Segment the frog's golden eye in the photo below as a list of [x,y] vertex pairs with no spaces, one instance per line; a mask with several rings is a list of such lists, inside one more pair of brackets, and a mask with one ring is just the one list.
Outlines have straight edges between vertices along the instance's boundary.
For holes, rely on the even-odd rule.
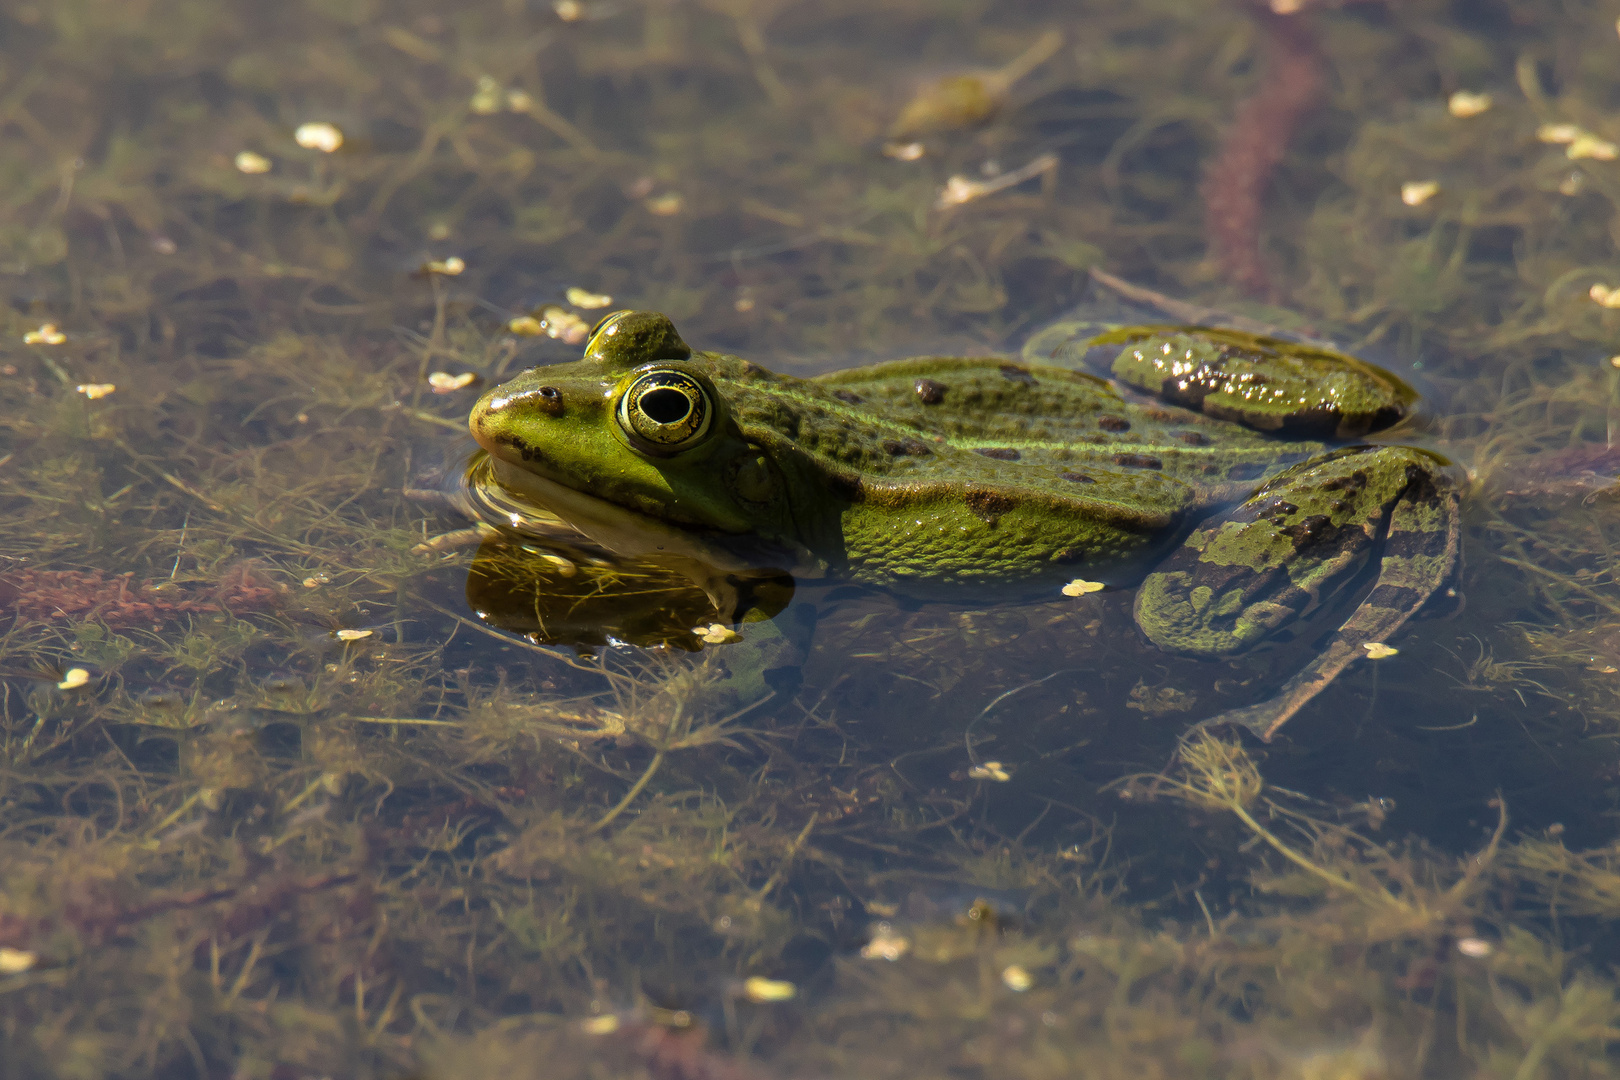
[[639,448],[654,454],[668,455],[687,449],[701,441],[708,431],[711,423],[713,407],[709,392],[701,382],[684,372],[665,370],[645,373],[634,380],[620,398],[617,413],[620,426]]

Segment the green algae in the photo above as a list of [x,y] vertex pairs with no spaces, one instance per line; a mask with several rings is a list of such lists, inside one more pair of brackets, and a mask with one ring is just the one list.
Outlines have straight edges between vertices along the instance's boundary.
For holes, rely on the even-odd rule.
[[[1557,123],[1620,141],[1613,10],[1580,0],[1310,10],[1333,85],[1276,174],[1259,239],[1279,293],[1265,306],[1238,295],[1205,252],[1198,171],[1259,74],[1260,31],[1240,6],[1097,2],[1074,14],[1038,4],[655,2],[514,3],[12,3],[0,16],[0,793],[0,1077],[871,1076],[1599,1076],[1614,1072],[1620,613],[1612,449],[1619,312],[1595,298],[1620,285],[1614,237],[1620,165],[1537,135]],[[1126,635],[1118,593],[1013,607],[903,607],[869,595],[830,602],[799,693],[737,717],[693,709],[724,651],[566,650],[494,631],[467,610],[469,552],[412,550],[459,522],[404,492],[447,460],[474,390],[432,393],[430,372],[500,376],[577,350],[509,327],[578,286],[675,317],[687,339],[804,373],[923,350],[1002,351],[1081,295],[1092,264],[1181,297],[1335,339],[1423,382],[1433,416],[1409,432],[1473,470],[1462,614],[1414,626],[1395,656],[1352,674],[1262,761],[1222,742],[1177,743],[1197,713],[1252,696],[1310,642],[1214,666],[1173,662]],[[970,126],[935,126],[912,162],[881,151],[906,103],[964,73],[1001,69],[1052,30],[1066,43]],[[940,210],[946,180],[1020,168],[1047,151],[1061,160],[1038,180]],[[345,142],[332,154],[297,141],[304,122],[336,124]],[[748,976],[793,981],[791,1002],[750,1000]],[[1490,92],[1483,114],[1452,116],[1454,90]],[[1430,179],[1438,193],[1407,206],[1401,185]]]

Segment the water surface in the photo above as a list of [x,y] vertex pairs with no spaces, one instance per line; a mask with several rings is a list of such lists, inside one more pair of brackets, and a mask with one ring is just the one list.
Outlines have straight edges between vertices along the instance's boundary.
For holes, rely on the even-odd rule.
[[[1233,3],[752,0],[213,1],[0,3],[0,1004],[0,1077],[524,1077],[1593,1076],[1614,1073],[1620,641],[1610,446],[1619,347],[1620,12],[1582,0],[1319,4],[1285,15]],[[1127,590],[1017,602],[914,602],[858,589],[807,588],[822,614],[799,692],[735,717],[685,707],[725,650],[618,646],[562,624],[501,630],[467,548],[412,549],[466,523],[417,494],[465,459],[464,415],[482,387],[524,367],[577,357],[570,327],[619,306],[665,311],[689,341],[801,375],[918,353],[1014,354],[1027,334],[1090,295],[1093,266],[1174,298],[1341,342],[1421,387],[1429,413],[1392,437],[1434,447],[1470,473],[1464,569],[1456,594],[1340,680],[1272,745],[1177,741],[1196,719],[1284,679],[1313,643],[1307,636],[1219,665],[1170,658],[1137,639]],[[640,596],[699,645],[666,581],[561,577],[520,565],[494,596],[532,614],[538,597]],[[978,74],[983,109],[945,107],[946,80]]]

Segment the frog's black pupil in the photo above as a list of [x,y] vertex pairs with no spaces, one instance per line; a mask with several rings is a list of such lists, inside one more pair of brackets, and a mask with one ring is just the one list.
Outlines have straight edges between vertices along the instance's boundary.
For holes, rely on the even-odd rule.
[[658,388],[649,391],[639,398],[638,407],[648,418],[659,424],[673,424],[684,420],[691,411],[691,403],[686,395],[677,390],[668,388]]

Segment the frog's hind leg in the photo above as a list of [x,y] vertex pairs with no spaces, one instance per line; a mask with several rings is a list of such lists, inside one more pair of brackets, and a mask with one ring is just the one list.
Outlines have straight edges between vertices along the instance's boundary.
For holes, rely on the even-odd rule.
[[1289,621],[1308,614],[1351,578],[1382,539],[1377,579],[1370,593],[1334,634],[1326,648],[1267,701],[1216,716],[1207,723],[1239,724],[1265,740],[1352,662],[1392,634],[1450,577],[1458,557],[1460,529],[1457,490],[1438,461],[1421,452],[1403,447],[1361,447],[1318,458],[1284,474],[1225,518],[1199,527],[1157,573],[1149,576],[1137,598],[1137,621],[1151,640],[1169,651],[1208,656],[1227,655],[1244,648]]
[[[1449,576],[1457,561],[1459,538],[1459,518],[1454,491],[1444,500],[1450,504],[1440,531],[1431,531],[1432,515],[1425,507],[1399,502],[1392,516],[1389,544],[1374,589],[1335,634],[1324,651],[1285,684],[1274,697],[1252,706],[1231,710],[1210,719],[1207,724],[1237,724],[1247,728],[1268,742],[1280,727],[1332,681],[1351,662],[1369,656],[1368,645],[1381,644],[1410,618]],[[1436,567],[1444,567],[1444,572],[1435,577]]]

